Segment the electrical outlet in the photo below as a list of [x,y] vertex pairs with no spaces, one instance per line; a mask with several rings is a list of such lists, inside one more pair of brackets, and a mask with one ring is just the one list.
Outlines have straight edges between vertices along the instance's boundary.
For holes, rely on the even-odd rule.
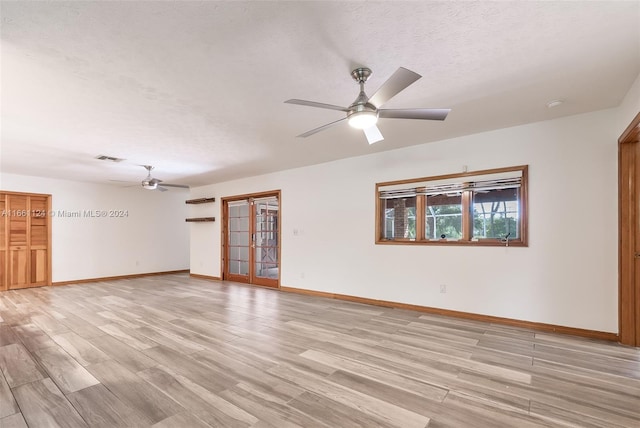
[[447,292],[447,288],[446,284],[441,284],[440,287],[440,293],[445,293]]

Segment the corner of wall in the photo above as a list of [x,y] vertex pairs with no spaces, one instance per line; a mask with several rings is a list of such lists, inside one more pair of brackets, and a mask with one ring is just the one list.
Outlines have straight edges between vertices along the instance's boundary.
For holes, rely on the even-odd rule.
[[632,121],[640,112],[640,72],[634,82],[625,96],[618,108],[618,130],[620,135]]

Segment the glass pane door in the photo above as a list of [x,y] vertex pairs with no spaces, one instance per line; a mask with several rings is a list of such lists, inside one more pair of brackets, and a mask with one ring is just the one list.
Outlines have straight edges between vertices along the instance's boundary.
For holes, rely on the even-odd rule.
[[254,283],[277,286],[277,280],[279,276],[279,262],[278,239],[279,235],[278,230],[279,206],[277,197],[271,197],[253,200],[254,225],[254,247],[253,249]]
[[228,280],[272,287],[279,287],[279,200],[278,193],[266,196],[262,194],[255,198],[249,197],[239,200],[233,200],[224,201],[224,241],[225,245],[223,278]]
[[[227,244],[228,248],[228,263],[227,270],[229,274],[234,277],[237,275],[245,277],[245,281],[248,281],[249,276],[250,256],[250,205],[248,200],[240,201],[230,202],[228,206],[228,216],[227,220],[228,224]],[[228,278],[234,280],[243,280],[238,278]]]

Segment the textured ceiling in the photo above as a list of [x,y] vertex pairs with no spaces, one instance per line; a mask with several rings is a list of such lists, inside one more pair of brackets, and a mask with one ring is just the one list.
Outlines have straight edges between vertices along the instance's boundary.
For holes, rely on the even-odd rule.
[[[93,181],[142,179],[146,173],[138,164],[156,165],[154,176],[177,183],[198,185],[396,148],[616,106],[640,72],[640,2],[206,2],[1,2],[1,168],[5,172]],[[283,104],[290,97],[348,106],[359,92],[349,73],[356,66],[369,66],[374,72],[367,85],[369,96],[401,65],[424,76],[387,104],[386,108],[432,107],[453,109],[445,122],[382,119],[378,125],[386,140],[369,147],[362,133],[343,124],[305,139],[295,138],[298,134],[342,117],[340,112]],[[118,164],[94,160],[99,153],[128,159]],[[567,101],[561,106],[548,110],[546,102],[559,97]]]

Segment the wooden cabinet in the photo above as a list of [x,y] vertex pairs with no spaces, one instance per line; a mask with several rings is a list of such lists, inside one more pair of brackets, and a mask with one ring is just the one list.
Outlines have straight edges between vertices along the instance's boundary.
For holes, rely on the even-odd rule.
[[0,192],[0,291],[46,285],[51,285],[51,248],[50,195],[28,194],[9,192]]

